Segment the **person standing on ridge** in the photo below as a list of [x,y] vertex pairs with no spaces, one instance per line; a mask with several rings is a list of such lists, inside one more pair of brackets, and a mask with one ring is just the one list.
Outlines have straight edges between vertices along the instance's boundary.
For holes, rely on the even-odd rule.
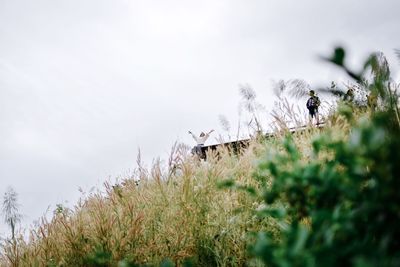
[[314,90],[310,90],[309,93],[310,97],[307,101],[306,106],[309,112],[310,122],[311,124],[313,120],[314,117],[316,119],[316,123],[317,125],[319,124],[319,120],[318,107],[320,106],[320,102],[319,98],[315,95],[315,91]]
[[354,90],[355,89],[352,88],[348,89],[348,90],[344,96],[344,101],[351,102],[353,102],[354,98]]
[[374,112],[377,106],[378,96],[377,98],[377,93],[375,92],[370,92],[369,96],[368,94],[367,97],[367,104],[369,108],[370,108],[372,112]]
[[197,144],[192,151],[198,155],[199,157],[199,158],[203,159],[205,158],[205,154],[203,154],[202,149],[206,141],[214,130],[211,130],[211,131],[207,133],[201,132],[199,136],[194,135],[191,131],[187,132],[192,135],[193,139],[195,140]]

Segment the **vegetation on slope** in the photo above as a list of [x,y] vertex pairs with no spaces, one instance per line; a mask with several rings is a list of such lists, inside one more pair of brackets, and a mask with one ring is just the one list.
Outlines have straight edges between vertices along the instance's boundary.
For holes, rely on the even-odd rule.
[[[272,180],[272,185],[265,185],[262,190],[254,190],[256,195],[264,196],[265,207],[259,212],[264,216],[276,218],[285,225],[277,238],[266,231],[260,231],[251,249],[252,254],[260,258],[268,266],[400,266],[400,230],[397,225],[400,220],[400,196],[397,191],[400,185],[400,153],[400,127],[397,85],[393,86],[387,62],[381,55],[375,54],[369,58],[360,74],[352,73],[344,64],[344,50],[338,48],[330,61],[342,67],[360,84],[369,90],[369,98],[374,97],[377,103],[369,103],[371,109],[356,117],[353,112],[360,109],[351,103],[344,104],[339,113],[344,115],[353,127],[348,138],[334,139],[332,130],[327,130],[312,141],[312,149],[308,156],[302,147],[298,146],[290,135],[283,142],[284,151],[272,153],[260,163],[257,179],[261,181]],[[372,71],[372,81],[365,80],[363,74],[370,67]],[[286,204],[277,209],[270,205],[283,202]]]
[[[179,145],[173,148],[167,167],[157,161],[149,171],[140,166],[133,177],[116,186],[105,184],[106,192],[92,194],[71,210],[59,206],[50,222],[44,219],[36,229],[32,230],[28,242],[21,237],[17,238],[17,246],[3,245],[3,262],[10,266],[170,266],[174,265],[197,266],[335,266],[398,266],[400,261],[397,223],[400,219],[399,198],[395,191],[399,185],[399,143],[398,99],[390,82],[390,76],[377,56],[369,58],[361,73],[350,72],[345,65],[343,50],[337,49],[330,60],[343,68],[379,101],[374,110],[345,103],[327,118],[324,130],[311,127],[302,132],[289,135],[276,133],[276,138],[254,140],[248,149],[236,156],[221,148],[218,154],[209,154],[206,163],[190,157],[186,147]],[[372,68],[373,73],[371,81],[364,80],[366,71]]]
[[[262,226],[269,227],[268,222],[260,223],[250,212],[253,207],[252,199],[242,192],[219,190],[216,185],[220,179],[233,177],[244,184],[252,184],[251,175],[253,168],[254,154],[261,154],[262,146],[256,144],[240,157],[233,157],[223,150],[218,158],[211,155],[206,163],[200,163],[195,159],[187,157],[187,153],[182,146],[174,152],[174,159],[169,171],[163,172],[160,164],[155,164],[149,172],[141,168],[136,175],[141,181],[137,184],[133,179],[128,179],[119,186],[106,186],[107,192],[92,194],[73,210],[59,209],[50,222],[43,220],[38,229],[32,231],[29,243],[19,239],[18,260],[20,266],[40,266],[53,265],[60,266],[115,265],[121,261],[138,264],[157,264],[167,258],[177,263],[190,258],[201,266],[230,265],[243,265],[246,259],[247,230],[260,230]],[[6,250],[9,256],[11,251]]]

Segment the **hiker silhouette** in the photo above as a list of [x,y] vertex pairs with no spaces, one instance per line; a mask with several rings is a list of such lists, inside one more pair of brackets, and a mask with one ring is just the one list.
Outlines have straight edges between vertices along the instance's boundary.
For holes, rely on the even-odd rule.
[[316,119],[316,123],[318,126],[319,122],[319,116],[318,109],[320,105],[320,101],[314,90],[310,90],[309,93],[310,98],[307,101],[306,106],[309,112],[309,116],[310,124],[312,124],[314,118]]

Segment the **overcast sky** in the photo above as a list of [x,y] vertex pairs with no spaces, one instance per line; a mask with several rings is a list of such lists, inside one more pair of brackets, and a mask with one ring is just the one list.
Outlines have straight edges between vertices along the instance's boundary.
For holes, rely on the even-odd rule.
[[[317,56],[329,54],[335,45],[344,45],[348,50],[351,64],[356,68],[369,52],[382,51],[387,56],[395,76],[399,78],[399,63],[393,50],[400,47],[400,0],[332,0],[328,1],[314,0],[301,1],[285,0],[204,0],[200,1],[150,0],[0,0],[0,193],[2,197],[8,185],[18,192],[25,225],[30,224],[45,212],[48,207],[53,211],[56,203],[73,205],[80,195],[79,186],[87,191],[94,186],[99,188],[105,180],[125,174],[134,169],[138,148],[147,164],[155,157],[166,158],[170,148],[175,141],[194,144],[187,132],[216,129],[215,137],[222,132],[218,117],[224,114],[233,125],[238,120],[239,84],[250,84],[258,94],[258,100],[270,112],[274,99],[271,80],[302,78],[312,86],[329,85],[331,80],[344,81],[348,78],[341,72],[320,60]],[[5,232],[4,225],[0,224],[0,234]]]

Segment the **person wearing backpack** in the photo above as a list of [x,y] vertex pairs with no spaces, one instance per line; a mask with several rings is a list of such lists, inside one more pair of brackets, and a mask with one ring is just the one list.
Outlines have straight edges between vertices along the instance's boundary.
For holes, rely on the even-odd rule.
[[306,106],[309,112],[310,120],[310,122],[311,124],[314,117],[316,119],[316,123],[317,125],[319,124],[318,107],[320,106],[320,102],[319,98],[315,95],[315,91],[314,90],[310,90],[309,93],[310,97],[307,101]]

